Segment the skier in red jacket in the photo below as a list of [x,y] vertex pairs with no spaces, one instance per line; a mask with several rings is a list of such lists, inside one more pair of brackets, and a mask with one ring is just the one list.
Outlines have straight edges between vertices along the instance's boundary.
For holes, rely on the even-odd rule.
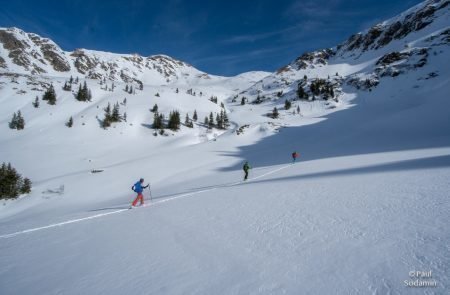
[[299,155],[295,150],[292,154],[293,162],[294,164],[296,161],[296,160],[299,156]]

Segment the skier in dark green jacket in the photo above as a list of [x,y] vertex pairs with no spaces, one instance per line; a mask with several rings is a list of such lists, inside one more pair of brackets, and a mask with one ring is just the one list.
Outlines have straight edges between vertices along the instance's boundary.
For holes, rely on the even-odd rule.
[[249,166],[248,161],[246,161],[243,166],[243,169],[245,173],[244,181],[247,180],[249,171],[250,168],[251,170],[250,164]]

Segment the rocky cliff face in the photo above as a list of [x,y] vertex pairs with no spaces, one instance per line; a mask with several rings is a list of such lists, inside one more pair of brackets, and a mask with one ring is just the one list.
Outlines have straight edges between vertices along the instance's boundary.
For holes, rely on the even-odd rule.
[[390,44],[392,41],[402,39],[411,33],[420,31],[432,24],[435,19],[443,15],[448,13],[448,8],[450,1],[434,0],[424,2],[425,4],[415,9],[410,10],[397,17],[375,26],[363,33],[358,33],[351,36],[348,40],[337,46],[337,50],[344,54],[345,51],[362,50],[360,51],[375,50]]
[[0,43],[3,45],[2,58],[4,64],[3,69],[9,69],[5,60],[9,59],[10,63],[32,74],[40,74],[47,73],[49,68],[59,72],[66,72],[70,71],[70,63],[66,58],[63,51],[53,42],[50,40],[31,33],[27,33],[15,28],[9,29],[0,29]]
[[366,31],[355,34],[339,45],[335,47],[302,54],[292,62],[241,93],[250,101],[261,101],[281,98],[293,100],[298,99],[298,85],[302,85],[310,98],[318,99],[308,89],[314,84],[321,82],[324,78],[329,85],[335,85],[335,95],[339,95],[340,87],[345,84],[351,86],[357,90],[370,90],[380,84],[383,78],[394,77],[422,70],[426,80],[438,76],[437,69],[443,65],[434,64],[433,60],[436,56],[449,54],[450,34],[450,0],[428,0],[414,7],[395,17],[374,26]]
[[16,28],[2,28],[0,32],[0,72],[12,74],[63,76],[79,76],[94,79],[105,79],[114,81],[143,83],[145,79],[153,79],[155,83],[167,83],[181,79],[185,79],[202,77],[208,78],[207,74],[199,71],[186,63],[164,55],[157,55],[145,57],[136,54],[130,55],[123,55],[82,49],[78,49],[72,52],[64,52],[55,42],[32,33],[28,33]]

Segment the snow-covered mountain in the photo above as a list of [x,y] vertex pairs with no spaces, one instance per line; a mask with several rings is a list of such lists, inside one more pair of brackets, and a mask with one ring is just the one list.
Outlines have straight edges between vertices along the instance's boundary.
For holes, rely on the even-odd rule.
[[444,65],[440,61],[449,61],[450,28],[449,24],[450,12],[449,1],[435,0],[425,1],[397,16],[378,24],[367,30],[353,35],[345,41],[335,47],[302,54],[292,62],[241,93],[254,101],[258,95],[264,99],[276,99],[280,96],[284,99],[297,99],[297,92],[299,83],[309,95],[309,101],[313,97],[310,87],[312,82],[318,79],[323,79],[338,90],[334,98],[338,101],[344,84],[353,86],[357,89],[363,89],[370,90],[384,80],[402,74],[421,73],[421,79],[429,79],[436,76]]
[[210,80],[212,76],[198,70],[185,62],[173,58],[166,55],[156,55],[145,57],[135,54],[119,54],[83,49],[78,49],[72,52],[65,52],[53,41],[33,33],[27,33],[17,28],[0,28],[0,69],[4,72],[31,75],[39,75],[61,77],[79,76],[85,78],[129,83],[146,84],[156,84],[160,85],[184,81],[191,84],[195,80]]
[[[145,126],[143,132],[151,126],[153,114],[148,111],[157,103],[160,114],[167,116],[173,110],[179,110],[183,116],[189,115],[192,119],[194,111],[198,112],[199,124],[195,124],[193,130],[185,129],[194,137],[188,142],[198,142],[199,138],[213,138],[219,135],[222,131],[206,132],[206,125],[199,123],[212,112],[216,116],[221,110],[221,102],[236,92],[247,88],[270,73],[259,71],[245,73],[232,77],[222,77],[205,73],[188,64],[165,55],[157,55],[146,57],[135,54],[119,54],[82,49],[71,52],[64,51],[53,41],[33,33],[27,33],[17,28],[1,28],[0,33],[0,91],[6,107],[1,110],[2,123],[6,126],[11,114],[20,110],[26,116],[27,128],[30,132],[44,126],[50,130],[58,130],[71,116],[88,130],[99,128],[98,122],[104,118],[103,109],[109,104],[122,103],[121,111],[128,116],[128,124],[121,124],[121,128],[129,128],[133,126]],[[42,98],[43,93],[50,85],[54,86],[58,100],[55,107],[50,107],[43,102],[39,108],[33,108],[33,101]],[[74,97],[79,88],[85,81],[93,94],[92,102],[87,103],[77,103]],[[73,80],[70,90],[64,90],[64,85]],[[53,120],[43,119],[50,113]],[[129,88],[134,90],[129,92],[124,90]],[[214,103],[210,98],[217,98]],[[128,98],[128,106],[124,103]],[[81,136],[87,136],[84,131]],[[110,140],[115,140],[113,134]],[[21,136],[25,134],[14,134]]]
[[2,70],[14,73],[33,75],[41,75],[65,77],[74,76],[80,76],[91,79],[104,79],[128,83],[135,82],[140,84],[151,82],[157,84],[166,84],[176,80],[200,77],[208,80],[208,75],[194,68],[188,64],[165,55],[158,55],[143,57],[137,54],[116,54],[83,49],[78,49],[72,52],[65,52],[53,41],[33,33],[27,33],[17,28],[1,28],[0,33],[0,66]]

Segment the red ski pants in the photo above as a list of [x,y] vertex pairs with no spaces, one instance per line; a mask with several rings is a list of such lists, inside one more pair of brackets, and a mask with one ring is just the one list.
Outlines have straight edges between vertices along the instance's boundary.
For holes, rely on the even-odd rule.
[[142,193],[138,193],[137,197],[135,199],[132,204],[132,206],[136,206],[138,201],[140,201],[140,205],[143,205],[144,204],[144,200],[143,195]]

